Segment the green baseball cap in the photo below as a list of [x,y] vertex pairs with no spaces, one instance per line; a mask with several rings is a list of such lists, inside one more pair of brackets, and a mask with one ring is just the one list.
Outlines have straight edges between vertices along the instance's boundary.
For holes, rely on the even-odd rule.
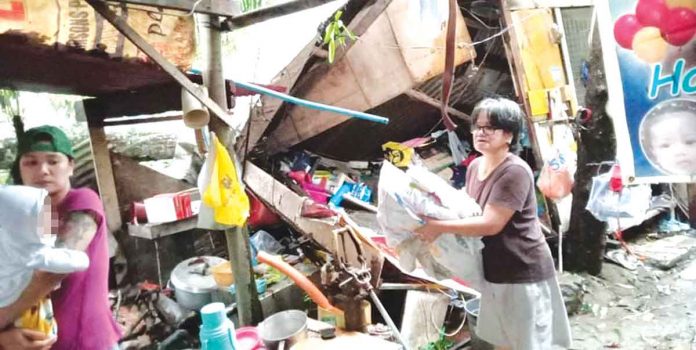
[[49,152],[56,152],[61,153],[72,159],[74,158],[74,153],[71,142],[64,132],[60,129],[56,127],[48,125],[42,126],[30,129],[24,132],[18,144],[18,149],[17,158],[19,158],[26,153],[38,151]]
[[21,186],[22,182],[19,170],[19,162],[22,156],[27,153],[39,151],[46,152],[56,152],[64,154],[70,159],[74,159],[74,153],[71,142],[63,131],[56,127],[48,125],[37,127],[23,132],[18,141],[17,155],[11,170],[11,176],[14,184]]

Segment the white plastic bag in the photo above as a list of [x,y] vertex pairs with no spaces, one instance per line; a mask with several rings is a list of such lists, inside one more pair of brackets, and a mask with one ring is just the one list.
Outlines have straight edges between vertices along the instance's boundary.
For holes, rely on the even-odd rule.
[[611,172],[603,173],[592,178],[592,187],[586,207],[598,220],[606,222],[618,218],[642,218],[645,214],[649,207],[651,198],[651,188],[648,184],[629,186],[624,186],[619,193],[613,191],[609,188],[609,184],[611,177]]
[[388,162],[384,162],[380,175],[378,196],[379,196],[377,219],[387,239],[387,245],[396,249],[401,267],[410,273],[420,265],[430,276],[439,279],[460,278],[475,286],[479,284],[482,278],[482,269],[481,250],[483,246],[480,237],[464,237],[452,234],[444,234],[428,245],[412,232],[423,224],[419,216],[426,216],[438,219],[454,219],[479,215],[481,211],[477,203],[464,192],[451,187],[444,180],[420,167],[412,167],[406,174]]

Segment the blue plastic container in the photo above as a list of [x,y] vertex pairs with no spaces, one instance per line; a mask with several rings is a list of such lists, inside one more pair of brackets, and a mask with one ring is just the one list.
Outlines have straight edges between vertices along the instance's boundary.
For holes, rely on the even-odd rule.
[[210,303],[201,308],[201,312],[202,324],[200,328],[199,336],[202,350],[237,350],[234,325],[227,317],[225,310],[225,305],[222,303]]

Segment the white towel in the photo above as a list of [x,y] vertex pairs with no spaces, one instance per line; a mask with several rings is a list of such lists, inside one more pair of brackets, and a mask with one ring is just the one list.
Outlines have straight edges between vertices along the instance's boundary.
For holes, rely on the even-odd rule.
[[14,302],[28,284],[35,270],[64,274],[85,270],[89,265],[89,257],[83,252],[62,248],[54,248],[52,244],[42,240],[42,235],[50,232],[45,226],[43,210],[45,201],[48,194],[46,190],[23,186],[0,186],[0,282],[0,307],[4,307]]

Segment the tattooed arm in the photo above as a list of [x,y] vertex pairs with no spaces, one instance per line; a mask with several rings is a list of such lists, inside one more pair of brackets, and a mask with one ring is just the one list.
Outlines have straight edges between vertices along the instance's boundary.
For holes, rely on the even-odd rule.
[[98,227],[95,218],[88,212],[78,211],[80,212],[72,212],[68,214],[68,217],[60,227],[59,232],[58,239],[56,243],[57,247],[69,248],[81,251],[85,251],[91,242],[96,233]]
[[[20,316],[23,311],[31,307],[42,298],[50,293],[66,275],[62,274],[57,274],[39,271],[36,270],[29,284],[24,290],[18,299],[12,304],[6,307],[0,309],[0,329],[4,329]],[[88,212],[71,212],[59,228],[59,237],[55,246],[85,251],[91,242],[96,233],[98,227],[95,218]]]

